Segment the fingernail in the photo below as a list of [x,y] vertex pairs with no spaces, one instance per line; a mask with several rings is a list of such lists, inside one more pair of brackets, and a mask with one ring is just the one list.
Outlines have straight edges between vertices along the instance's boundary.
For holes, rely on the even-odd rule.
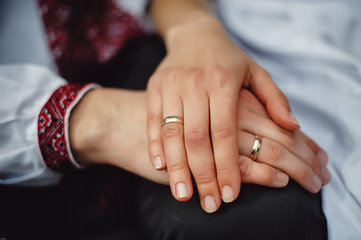
[[188,196],[188,191],[186,185],[182,182],[180,182],[176,184],[176,193],[178,198],[183,198]]
[[288,184],[289,177],[288,179],[288,175],[282,172],[277,172],[277,177],[279,182],[282,186],[286,184],[287,182]]
[[163,167],[163,163],[161,157],[160,156],[156,156],[154,159],[155,170],[156,169],[161,169]]
[[232,202],[234,200],[234,196],[232,188],[229,186],[227,185],[222,188],[222,200],[226,203]]
[[317,176],[314,176],[312,182],[316,193],[317,192],[321,189],[322,184],[320,180]]
[[321,165],[325,165],[327,163],[328,159],[327,155],[324,151],[320,150],[317,155],[317,156],[320,161]]
[[214,199],[212,196],[206,196],[204,199],[205,211],[209,213],[213,213],[214,212],[218,209]]
[[292,114],[290,111],[289,116],[292,121],[293,122],[297,125],[299,126],[300,124],[299,123],[293,114]]
[[328,181],[330,177],[330,173],[328,169],[326,167],[322,169],[321,173],[321,177],[324,181]]

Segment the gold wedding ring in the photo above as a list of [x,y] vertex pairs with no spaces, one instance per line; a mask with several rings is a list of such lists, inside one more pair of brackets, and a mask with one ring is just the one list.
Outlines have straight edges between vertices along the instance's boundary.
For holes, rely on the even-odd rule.
[[250,154],[249,158],[253,160],[254,161],[256,161],[257,158],[261,147],[262,138],[258,135],[255,135],[255,138],[251,154]]
[[175,116],[168,116],[163,119],[161,125],[162,123],[162,128],[165,124],[172,123],[179,123],[183,125],[184,123],[184,119],[183,117]]

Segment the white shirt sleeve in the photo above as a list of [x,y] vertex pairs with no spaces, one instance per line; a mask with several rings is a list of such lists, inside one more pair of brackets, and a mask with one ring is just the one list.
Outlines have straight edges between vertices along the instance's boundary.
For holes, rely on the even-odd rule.
[[[38,137],[38,118],[40,111],[56,89],[68,83],[56,74],[54,65],[49,50],[36,0],[1,0],[0,5],[0,129],[0,184],[11,184],[33,186],[42,186],[55,184],[59,182],[61,174],[51,170],[46,166],[39,148]],[[85,93],[96,85],[86,87],[79,92],[77,97],[67,109],[67,113],[64,119],[65,136],[67,140],[67,131],[69,114],[71,110]],[[79,168],[71,155],[69,141],[66,142],[71,163]]]
[[36,0],[22,0],[18,1],[4,0],[0,2],[0,126],[0,184],[10,184],[40,186],[55,184],[60,180],[61,174],[48,169],[43,161],[39,148],[38,139],[37,121],[40,110],[55,89],[62,85],[66,84],[64,80],[54,74],[50,69],[55,69],[48,50],[39,12],[37,10]]
[[59,87],[66,84],[64,80],[53,73],[45,67],[39,65],[25,64],[19,65],[4,65],[0,66],[0,164],[0,184],[44,185],[54,184],[58,182],[60,178],[60,174],[50,170],[46,166],[41,155],[38,142],[38,137],[37,120],[41,109],[54,91]]

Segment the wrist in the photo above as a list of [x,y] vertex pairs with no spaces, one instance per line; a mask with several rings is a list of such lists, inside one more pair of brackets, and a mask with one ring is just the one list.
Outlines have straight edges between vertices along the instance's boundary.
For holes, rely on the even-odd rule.
[[174,26],[168,29],[164,34],[164,39],[166,47],[168,52],[179,49],[180,44],[191,45],[196,46],[198,41],[202,44],[208,41],[213,36],[218,38],[222,38],[228,41],[228,36],[225,30],[220,22],[212,16],[208,15],[206,16],[200,17],[195,21]]
[[93,111],[96,107],[98,96],[103,89],[93,89],[86,93],[73,109],[71,112],[69,119],[69,136],[70,146],[73,156],[78,163],[85,165],[92,164],[101,159],[94,158],[88,157],[98,152],[98,146],[94,140],[95,139],[99,139],[103,132],[105,128],[101,128],[98,122],[98,118],[92,116]]
[[[146,113],[145,98],[145,93],[125,90],[106,88],[92,90],[85,94],[78,104],[74,108],[70,116],[69,125],[69,132],[71,149],[75,158],[79,163],[84,165],[93,164],[111,164],[129,170],[128,164],[132,164],[131,161],[137,153],[137,146],[144,145],[143,143],[146,131],[145,126]],[[144,124],[137,124],[140,120],[144,120]],[[136,133],[141,131],[141,135]]]

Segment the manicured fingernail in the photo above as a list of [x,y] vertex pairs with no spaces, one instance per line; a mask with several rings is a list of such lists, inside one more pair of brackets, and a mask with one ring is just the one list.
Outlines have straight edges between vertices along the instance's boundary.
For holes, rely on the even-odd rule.
[[322,184],[320,180],[317,176],[314,176],[312,180],[313,185],[316,193],[317,192],[321,189]]
[[277,172],[277,176],[279,183],[283,186],[288,183],[289,180],[288,175],[282,172]]
[[299,126],[300,124],[299,123],[292,113],[290,111],[289,116],[292,121],[293,122],[297,125]]
[[162,160],[160,156],[156,156],[155,158],[154,156],[154,161],[155,169],[159,169],[163,168],[163,164]]
[[234,200],[234,196],[232,188],[229,186],[227,185],[222,188],[222,200],[226,203],[232,202]]
[[206,196],[204,199],[205,211],[209,213],[213,213],[214,212],[218,209],[214,199],[212,196]]
[[324,151],[320,150],[317,155],[317,156],[320,161],[321,165],[325,165],[327,163],[328,159],[327,155]]
[[324,181],[328,181],[330,178],[330,173],[329,171],[326,167],[322,169],[321,173],[321,177]]
[[180,182],[176,184],[176,193],[178,198],[183,198],[188,196],[188,191],[186,185],[182,182]]

